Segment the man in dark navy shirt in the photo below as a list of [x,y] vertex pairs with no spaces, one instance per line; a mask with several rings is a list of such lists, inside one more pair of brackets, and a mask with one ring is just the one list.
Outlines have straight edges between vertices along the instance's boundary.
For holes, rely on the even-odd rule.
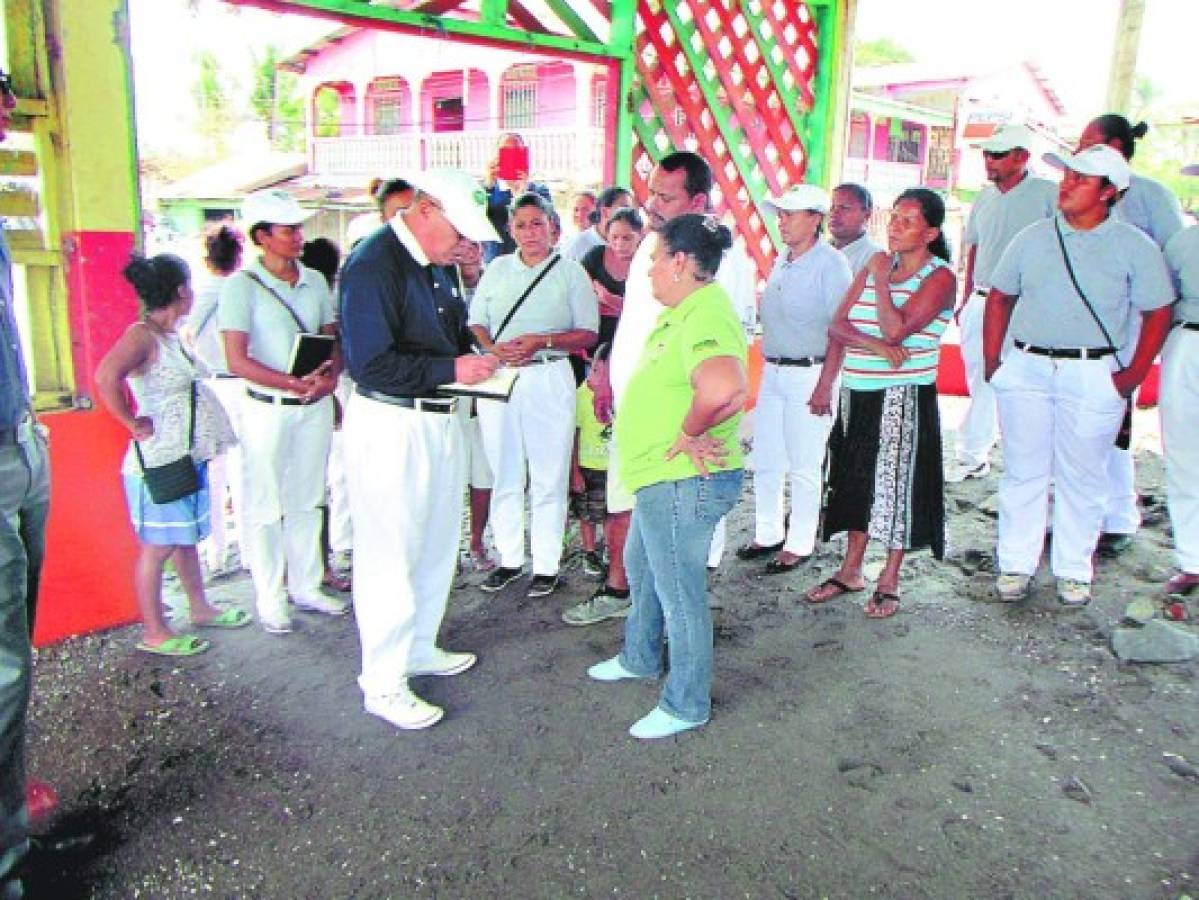
[[[31,413],[29,384],[15,321],[11,258],[0,227],[0,898],[23,896],[17,868],[29,848],[25,769],[25,727],[32,672],[31,633],[43,554],[49,499],[49,466],[44,438]],[[4,140],[16,102],[7,73],[0,71],[0,141]]]
[[450,382],[478,383],[495,373],[497,358],[472,352],[466,305],[450,266],[469,242],[497,239],[486,215],[486,195],[476,181],[461,171],[437,170],[408,177],[417,192],[410,206],[355,247],[339,281],[344,360],[357,388],[349,403],[344,423],[348,490],[354,535],[354,601],[362,648],[361,686],[367,711],[404,730],[430,727],[444,712],[411,693],[407,678],[418,675],[454,675],[473,666],[474,654],[446,652],[435,644],[457,561],[465,482],[465,411],[454,398],[438,397],[437,388]]

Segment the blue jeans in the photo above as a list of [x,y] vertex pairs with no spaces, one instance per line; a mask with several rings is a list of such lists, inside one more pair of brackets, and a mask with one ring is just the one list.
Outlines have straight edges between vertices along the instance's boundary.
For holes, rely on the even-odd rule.
[[27,421],[22,427],[20,444],[0,446],[0,899],[21,895],[15,872],[28,847],[25,796],[25,723],[32,674],[31,631],[43,556],[49,497],[49,466],[45,443]]
[[625,627],[625,644],[619,660],[626,669],[643,677],[655,677],[662,673],[664,637],[669,641],[669,673],[658,704],[664,711],[687,722],[706,722],[710,715],[713,668],[713,629],[707,597],[706,561],[715,526],[738,503],[744,473],[738,469],[675,481],[662,482],[638,490],[625,550],[625,562],[632,598],[632,608]]

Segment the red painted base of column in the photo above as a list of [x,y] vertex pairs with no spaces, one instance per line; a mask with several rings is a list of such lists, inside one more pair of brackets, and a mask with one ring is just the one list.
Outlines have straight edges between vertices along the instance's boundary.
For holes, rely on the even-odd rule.
[[72,338],[72,354],[77,384],[77,395],[95,397],[93,375],[100,360],[129,325],[139,317],[137,296],[121,274],[135,247],[133,232],[82,231],[66,234],[64,239],[70,330]]
[[42,415],[42,420],[49,428],[52,489],[45,564],[33,637],[39,646],[73,636],[129,623],[139,619],[133,591],[133,567],[138,544],[130,524],[119,470],[130,436],[106,413],[99,411],[74,411]]

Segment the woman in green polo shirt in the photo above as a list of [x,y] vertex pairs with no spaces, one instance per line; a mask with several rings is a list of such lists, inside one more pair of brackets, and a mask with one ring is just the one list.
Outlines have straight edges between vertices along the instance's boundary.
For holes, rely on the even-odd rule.
[[622,480],[637,498],[624,555],[633,601],[621,654],[591,667],[588,675],[599,682],[658,677],[663,671],[664,638],[669,644],[669,673],[657,707],[632,726],[629,734],[646,739],[665,737],[709,721],[714,633],[707,599],[706,558],[716,523],[733,508],[739,497],[743,475],[738,426],[747,392],[744,332],[727,294],[713,279],[724,251],[731,246],[731,233],[713,217],[687,213],[668,222],[659,233],[649,273],[655,298],[665,307],[644,349],[615,422],[614,435]]

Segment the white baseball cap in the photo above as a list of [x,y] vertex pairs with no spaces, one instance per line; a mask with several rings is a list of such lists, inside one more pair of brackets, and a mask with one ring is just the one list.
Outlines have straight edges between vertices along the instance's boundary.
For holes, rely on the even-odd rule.
[[383,224],[377,212],[370,212],[361,214],[350,220],[346,227],[345,242],[351,250],[357,243],[381,228]]
[[811,211],[827,214],[830,206],[830,195],[821,188],[814,185],[802,184],[792,187],[780,196],[772,197],[763,203],[764,210],[775,216],[780,212]]
[[1131,172],[1127,161],[1120,152],[1105,144],[1095,144],[1072,155],[1062,156],[1056,153],[1047,153],[1042,157],[1045,163],[1059,169],[1069,169],[1080,174],[1105,177],[1120,191],[1126,190],[1130,185]]
[[305,221],[313,215],[314,211],[304,210],[290,194],[278,188],[257,191],[247,195],[242,202],[242,219],[248,229],[259,223],[264,223],[272,225],[296,225]]
[[446,216],[458,233],[469,240],[497,242],[501,240],[487,216],[487,195],[478,181],[466,172],[454,169],[434,169],[405,175],[406,179],[418,190],[435,198],[442,206]]
[[1034,135],[1026,125],[1009,123],[997,129],[992,135],[979,146],[982,151],[1001,153],[1020,148],[1031,151],[1034,143]]

